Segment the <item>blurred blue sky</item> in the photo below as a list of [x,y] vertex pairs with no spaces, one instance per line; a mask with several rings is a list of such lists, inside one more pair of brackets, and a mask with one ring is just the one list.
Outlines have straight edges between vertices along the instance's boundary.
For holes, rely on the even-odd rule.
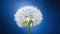
[[19,28],[14,20],[14,14],[17,10],[18,9],[22,6],[27,6],[28,5],[35,6],[39,9],[40,9],[43,15],[43,22],[37,26],[33,27],[31,27],[31,34],[60,34],[60,24],[59,19],[60,21],[59,17],[60,19],[59,13],[60,9],[59,8],[60,5],[58,4],[60,3],[59,0],[1,0],[0,4],[1,2],[1,9],[0,13],[1,23],[0,21],[1,25],[1,28],[0,26],[1,30],[0,29],[1,33],[2,34],[28,34],[27,29],[27,27],[21,28]]

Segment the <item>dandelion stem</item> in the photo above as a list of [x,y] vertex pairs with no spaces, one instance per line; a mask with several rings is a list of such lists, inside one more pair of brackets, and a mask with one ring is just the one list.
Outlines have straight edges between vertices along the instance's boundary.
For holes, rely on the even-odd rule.
[[28,34],[30,34],[30,22],[28,22]]

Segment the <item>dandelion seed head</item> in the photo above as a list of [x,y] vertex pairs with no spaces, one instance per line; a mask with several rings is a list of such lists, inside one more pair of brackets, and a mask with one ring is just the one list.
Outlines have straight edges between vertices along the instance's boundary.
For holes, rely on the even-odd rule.
[[20,7],[16,12],[14,15],[14,16],[16,23],[19,27],[23,27],[27,26],[28,23],[27,23],[23,26],[21,23],[25,20],[26,21],[31,19],[33,21],[33,25],[31,22],[30,24],[31,28],[33,26],[35,26],[41,23],[43,18],[43,16],[41,12],[37,7],[31,6],[22,6],[24,7]]

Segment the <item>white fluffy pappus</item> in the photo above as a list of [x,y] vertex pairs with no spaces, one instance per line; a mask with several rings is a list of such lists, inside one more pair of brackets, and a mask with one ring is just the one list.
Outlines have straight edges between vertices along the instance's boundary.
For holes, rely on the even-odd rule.
[[23,26],[22,23],[23,21],[27,21],[32,20],[33,21],[33,25],[32,23],[30,23],[30,27],[35,26],[41,23],[43,19],[43,16],[41,12],[37,7],[31,6],[22,6],[24,7],[20,7],[16,12],[14,15],[14,16],[16,23],[19,27],[24,27],[27,26],[28,22],[26,24],[24,23],[26,25]]

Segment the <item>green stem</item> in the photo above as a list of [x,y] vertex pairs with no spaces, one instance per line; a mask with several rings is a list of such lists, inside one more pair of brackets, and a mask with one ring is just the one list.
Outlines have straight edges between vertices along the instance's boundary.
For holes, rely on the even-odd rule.
[[30,21],[28,24],[28,34],[30,34]]

